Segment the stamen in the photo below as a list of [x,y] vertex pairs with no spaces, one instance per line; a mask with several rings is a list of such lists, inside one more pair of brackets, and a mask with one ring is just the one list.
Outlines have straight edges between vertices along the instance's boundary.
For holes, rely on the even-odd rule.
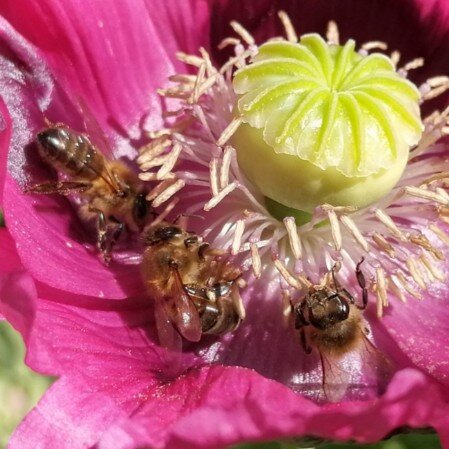
[[244,61],[247,57],[251,56],[254,54],[254,50],[250,49],[248,49],[241,53],[230,59],[223,65],[219,71],[220,74],[224,74],[231,68],[235,66],[239,66],[243,65]]
[[229,170],[233,153],[234,149],[230,146],[226,146],[225,149],[220,169],[220,188],[222,189],[226,187],[229,183]]
[[151,226],[155,226],[165,220],[165,219],[174,208],[177,204],[179,202],[179,198],[174,198],[165,208],[162,212],[158,214],[156,218],[151,222]]
[[199,86],[197,94],[192,100],[192,104],[193,103],[197,102],[199,98],[213,86],[217,79],[219,75],[218,73],[214,73],[205,80]]
[[168,98],[183,99],[188,99],[190,96],[190,89],[183,86],[178,86],[178,87],[163,89],[157,89],[157,93],[161,96]]
[[406,73],[411,70],[413,70],[422,67],[424,64],[424,59],[422,58],[415,58],[404,65],[400,70],[405,72]]
[[372,237],[375,243],[376,243],[380,250],[386,252],[390,257],[391,258],[395,258],[395,251],[392,245],[388,242],[386,240],[382,235],[376,232],[375,232]]
[[235,117],[229,124],[222,133],[217,141],[216,145],[220,147],[226,144],[227,142],[232,136],[243,122],[243,119],[240,117]]
[[431,224],[429,227],[429,228],[440,240],[443,243],[447,246],[449,247],[449,236],[442,230],[437,226],[435,224]]
[[206,70],[206,66],[205,62],[202,63],[200,67],[195,81],[193,91],[191,96],[189,99],[189,103],[193,104],[197,102],[200,96],[199,91],[200,87],[203,82],[205,76]]
[[407,241],[406,237],[399,229],[389,215],[384,212],[384,211],[380,209],[376,209],[375,211],[375,215],[387,228],[393,235],[397,237],[401,240],[403,241]]
[[219,43],[217,48],[221,50],[228,46],[236,46],[240,44],[242,42],[238,39],[233,37],[228,37],[224,39]]
[[440,95],[449,89],[449,76],[437,76],[429,79],[424,83],[430,87],[429,91],[423,95],[423,99],[427,101],[436,97]]
[[197,78],[197,76],[188,74],[176,74],[168,77],[169,81],[177,83],[188,84],[194,84]]
[[416,263],[414,259],[410,257],[410,258],[407,259],[406,263],[410,273],[412,276],[414,280],[421,288],[421,289],[426,290],[426,286],[423,279],[420,274],[417,267]]
[[367,51],[373,50],[374,49],[387,50],[388,46],[385,42],[381,41],[370,41],[365,43],[360,47],[363,49]]
[[194,55],[190,55],[183,52],[180,52],[176,53],[176,56],[179,61],[189,65],[191,65],[199,68],[203,63],[204,61],[203,59],[199,57]]
[[252,263],[252,267],[254,274],[256,278],[260,278],[262,272],[261,271],[261,258],[259,253],[258,248],[256,243],[251,243],[250,246],[251,255]]
[[157,173],[157,179],[161,180],[165,178],[171,171],[174,167],[182,150],[182,146],[177,141],[173,147],[171,151],[163,164]]
[[141,173],[137,176],[143,181],[151,181],[162,180],[175,179],[176,175],[173,173],[169,173],[165,176],[163,178],[159,178],[157,174],[158,173],[149,172],[145,172],[147,173]]
[[336,251],[340,251],[342,248],[342,239],[341,232],[337,216],[334,210],[335,209],[329,209],[327,212],[331,228],[333,242]]
[[250,46],[255,44],[255,41],[252,35],[239,23],[235,21],[231,21],[230,24],[231,26],[234,30],[242,39],[244,41]]
[[364,251],[368,252],[369,250],[369,244],[360,231],[357,227],[354,221],[347,215],[341,215],[340,220],[353,236],[356,241],[361,247]]
[[401,56],[400,52],[396,50],[391,53],[390,58],[394,66],[397,67],[398,64],[400,60]]
[[428,200],[431,200],[444,205],[448,205],[449,204],[447,200],[443,197],[439,195],[432,191],[422,188],[420,188],[412,186],[406,186],[404,190],[408,194],[412,196]]
[[431,253],[435,258],[435,259],[443,261],[445,258],[443,253],[432,245],[430,242],[424,235],[420,234],[421,235],[414,235],[410,237],[410,241],[415,244],[423,248],[427,251]]
[[231,254],[234,255],[238,254],[239,251],[241,246],[242,241],[242,237],[245,229],[245,224],[244,220],[238,220],[235,227],[234,236],[231,247]]
[[298,278],[295,277],[291,275],[287,269],[280,260],[276,258],[275,260],[274,258],[274,265],[288,285],[292,287],[297,290],[301,290],[302,289],[302,285]]
[[414,297],[419,300],[423,299],[422,298],[421,294],[412,288],[407,281],[404,276],[400,271],[396,275],[399,281],[408,293]]
[[340,44],[338,27],[335,21],[332,20],[328,22],[328,25],[326,35],[327,40],[329,44],[339,45]]
[[293,254],[296,259],[300,259],[302,255],[301,248],[301,244],[296,225],[294,217],[286,217],[283,221],[288,233],[290,244]]
[[212,193],[212,194],[215,198],[219,193],[218,178],[218,160],[214,157],[210,162],[210,185]]
[[171,139],[167,136],[164,136],[161,138],[153,141],[143,147],[139,149],[140,154],[137,160],[137,162],[141,167],[142,170],[142,165],[163,153],[172,143]]
[[199,50],[202,57],[206,67],[206,73],[208,77],[209,77],[216,73],[216,69],[215,68],[212,64],[210,56],[206,49],[202,47],[201,46]]
[[405,303],[408,301],[407,300],[401,288],[400,282],[399,281],[395,275],[391,275],[390,277],[391,283],[389,283],[389,287],[393,292],[397,298],[401,300],[401,302]]
[[[154,189],[150,193],[147,197],[148,201],[154,199],[152,203],[153,207],[157,207],[162,204],[169,199],[176,193],[180,190],[185,186],[185,181],[180,179],[174,182],[171,178],[170,180],[165,180]],[[159,189],[160,193],[156,196],[154,196],[156,189]]]
[[280,19],[285,30],[286,36],[288,41],[294,43],[298,42],[298,38],[295,30],[289,16],[288,15],[285,11],[282,10],[278,12],[279,19]]
[[386,283],[385,274],[382,268],[376,268],[376,281],[377,307],[377,315],[380,319],[383,315],[383,307],[388,307],[388,297],[386,291]]
[[425,267],[426,267],[428,271],[434,279],[436,279],[442,282],[444,282],[446,278],[443,272],[436,267],[425,255],[425,254],[420,255],[420,259]]
[[219,202],[223,200],[223,199],[237,187],[237,184],[234,182],[224,188],[219,194],[215,196],[206,203],[203,208],[206,212],[210,210],[219,204]]

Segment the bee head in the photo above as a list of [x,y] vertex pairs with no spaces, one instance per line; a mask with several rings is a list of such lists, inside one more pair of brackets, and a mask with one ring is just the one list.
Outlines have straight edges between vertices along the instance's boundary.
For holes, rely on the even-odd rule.
[[350,311],[350,306],[348,300],[344,297],[327,289],[315,291],[308,300],[308,313],[310,324],[314,326],[315,328],[323,330],[328,328],[347,319]]
[[162,243],[167,242],[178,236],[182,235],[182,231],[179,227],[175,226],[167,225],[162,225],[152,229],[150,228],[149,232],[145,236],[145,243],[149,246],[153,246]]

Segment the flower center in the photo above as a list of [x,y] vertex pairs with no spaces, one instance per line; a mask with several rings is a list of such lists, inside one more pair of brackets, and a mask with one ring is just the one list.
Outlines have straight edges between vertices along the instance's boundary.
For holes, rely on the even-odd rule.
[[[152,141],[142,149],[139,159],[142,180],[159,182],[148,195],[154,206],[168,204],[161,217],[173,211],[190,215],[200,214],[207,218],[195,230],[215,246],[226,249],[242,261],[243,269],[252,269],[257,282],[279,282],[279,297],[297,295],[307,281],[316,282],[338,262],[340,279],[348,281],[362,257],[367,287],[376,299],[378,317],[394,298],[404,301],[409,297],[421,298],[422,291],[446,277],[440,263],[444,258],[444,246],[449,244],[445,223],[449,223],[449,166],[445,146],[436,142],[449,132],[449,109],[437,111],[425,118],[423,133],[418,104],[438,96],[449,88],[449,76],[434,76],[417,88],[405,78],[409,71],[423,65],[422,59],[415,59],[396,70],[401,55],[395,51],[389,57],[369,53],[374,49],[387,50],[387,45],[379,41],[365,43],[355,53],[353,40],[340,47],[336,25],[331,21],[326,42],[317,35],[302,36],[300,43],[285,13],[279,12],[288,39],[276,38],[259,47],[241,24],[231,23],[238,36],[224,39],[219,47],[233,46],[235,53],[221,68],[215,68],[208,53],[202,48],[199,55],[178,54],[179,60],[196,68],[196,74],[178,74],[171,77],[173,85],[158,92],[163,96],[177,99],[176,108],[167,112],[167,127],[151,134]],[[284,68],[276,75],[277,66]],[[173,197],[182,189],[180,197]]]
[[419,104],[420,92],[415,86],[396,72],[393,62],[387,56],[377,53],[361,55],[355,51],[355,42],[351,39],[343,46],[326,43],[317,33],[301,36],[300,43],[281,41],[268,42],[262,45],[250,63],[236,72],[233,81],[234,89],[239,96],[236,111],[242,122],[231,141],[237,151],[239,165],[249,179],[263,194],[281,205],[311,213],[320,204],[328,203],[333,205],[362,207],[371,204],[388,193],[398,181],[407,163],[410,147],[416,145],[421,136],[423,128],[420,118]]

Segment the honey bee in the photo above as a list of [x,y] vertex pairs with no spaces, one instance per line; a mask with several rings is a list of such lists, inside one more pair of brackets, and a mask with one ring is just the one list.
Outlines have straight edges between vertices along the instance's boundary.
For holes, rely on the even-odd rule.
[[222,252],[212,248],[197,235],[186,231],[175,225],[162,222],[155,226],[151,226],[144,234],[145,250],[143,256],[142,270],[143,278],[148,293],[155,301],[156,324],[161,345],[173,349],[178,349],[182,341],[180,337],[192,342],[198,342],[203,334],[220,335],[234,331],[245,317],[245,311],[238,289],[242,285],[241,272],[237,267],[221,259]]
[[55,124],[39,132],[36,137],[38,149],[41,158],[51,167],[66,176],[66,180],[51,181],[34,185],[25,189],[25,193],[50,194],[57,194],[66,195],[75,193],[85,200],[80,209],[80,215],[86,219],[97,218],[97,247],[101,254],[105,263],[109,263],[112,249],[125,228],[131,231],[142,231],[149,212],[149,205],[146,199],[146,193],[136,174],[122,162],[117,160],[110,160],[91,141],[89,137],[85,134],[74,131],[64,124]]
[[[356,388],[375,390],[376,394],[380,392],[391,375],[391,363],[384,354],[380,352],[368,338],[370,331],[367,323],[363,316],[363,311],[368,305],[368,292],[364,275],[360,268],[364,260],[362,257],[355,270],[357,280],[362,292],[362,303],[357,304],[355,298],[338,282],[335,272],[336,266],[331,269],[332,285],[326,276],[321,284],[315,286],[311,285],[303,298],[296,304],[290,303],[290,311],[294,318],[295,329],[299,330],[302,347],[306,354],[311,354],[314,347],[319,352],[323,375],[323,389],[327,400],[334,402],[341,400],[350,385]],[[349,360],[354,357],[362,363],[357,366],[363,366],[363,372],[351,372]]]

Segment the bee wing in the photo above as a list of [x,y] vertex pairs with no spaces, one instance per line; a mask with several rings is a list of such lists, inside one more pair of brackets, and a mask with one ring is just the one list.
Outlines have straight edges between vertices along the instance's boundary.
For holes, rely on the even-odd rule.
[[155,315],[156,327],[159,339],[160,345],[166,348],[177,352],[181,352],[182,348],[182,342],[181,338],[179,334],[174,327],[163,306],[161,302],[157,300],[155,307]]
[[200,340],[202,333],[202,329],[199,314],[193,302],[187,292],[183,284],[177,268],[173,268],[172,273],[174,277],[174,282],[172,282],[172,292],[167,296],[163,302],[164,309],[169,319],[174,325],[180,334],[187,340],[194,342],[196,342]]
[[348,400],[353,399],[374,399],[384,392],[388,382],[391,378],[394,372],[394,368],[392,362],[379,350],[374,345],[366,336],[363,336],[358,346],[351,351],[342,355],[331,354],[321,351],[320,355],[323,373],[323,389],[326,399],[331,402],[338,402],[344,398]]
[[351,375],[349,371],[344,369],[344,357],[331,355],[320,351],[320,356],[323,374],[322,384],[325,397],[328,402],[338,402],[344,397],[349,385],[351,381]]
[[114,191],[118,192],[122,189],[116,178],[109,168],[108,165],[109,160],[114,156],[108,139],[85,101],[82,97],[78,97],[77,100],[79,107],[83,117],[85,129],[89,135],[93,137],[94,142],[91,142],[104,157],[105,159],[105,169],[103,173],[98,173],[98,175],[104,179],[111,187]]

